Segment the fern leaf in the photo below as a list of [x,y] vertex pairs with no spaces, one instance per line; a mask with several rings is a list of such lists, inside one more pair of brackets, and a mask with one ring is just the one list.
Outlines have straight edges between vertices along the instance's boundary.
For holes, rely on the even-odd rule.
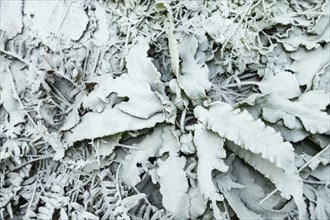
[[201,193],[208,199],[212,200],[214,199],[218,200],[219,196],[218,191],[213,182],[212,173],[214,169],[218,170],[222,172],[225,172],[229,169],[222,159],[226,157],[226,153],[223,148],[224,140],[220,136],[213,132],[206,129],[203,124],[198,124],[195,129],[194,141],[197,151],[198,160],[197,171],[197,177]]
[[209,129],[217,133],[222,137],[232,141],[236,144],[256,154],[260,154],[262,158],[266,159],[274,163],[281,168],[287,173],[295,173],[296,169],[294,161],[295,156],[292,145],[288,142],[284,142],[280,134],[275,132],[272,128],[268,127],[260,120],[255,121],[251,115],[246,111],[241,111],[237,109],[233,109],[230,105],[222,102],[215,102],[209,106],[208,110],[199,106],[195,108],[194,112],[196,117]]
[[278,190],[280,190],[285,198],[289,199],[291,195],[297,205],[299,211],[300,217],[304,216],[306,207],[303,197],[303,184],[302,180],[298,174],[299,173],[293,173],[289,174],[284,172],[284,171],[267,160],[266,160],[259,155],[254,154],[247,150],[241,148],[234,144],[229,142],[227,145],[233,152],[252,166],[258,171],[273,182]]

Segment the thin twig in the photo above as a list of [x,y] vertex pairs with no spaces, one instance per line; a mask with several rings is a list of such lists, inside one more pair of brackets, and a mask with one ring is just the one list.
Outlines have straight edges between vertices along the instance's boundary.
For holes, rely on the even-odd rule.
[[120,65],[119,66],[121,71],[123,69],[124,65],[125,56],[126,56],[128,50],[127,46],[128,48],[128,44],[130,36],[131,25],[128,25],[127,34],[126,33],[126,38],[125,42],[124,47],[123,55],[120,61]]
[[247,7],[245,11],[240,20],[236,26],[234,30],[226,40],[223,45],[221,49],[221,58],[223,58],[223,56],[224,50],[226,45],[229,41],[234,35],[238,29],[240,25],[243,21],[245,17],[249,11],[253,3],[253,1],[251,1],[249,5]]
[[180,128],[182,133],[184,133],[185,121],[187,109],[185,107],[184,110],[182,112],[180,122]]
[[119,179],[119,171],[122,164],[120,163],[117,169],[116,174],[116,189],[118,193],[119,198],[120,202],[122,199],[121,192],[120,194]]
[[41,157],[40,157],[26,162],[17,167],[16,167],[9,171],[10,172],[12,172],[21,168],[27,165],[36,161],[37,161],[53,157],[53,155],[49,155]]
[[5,54],[6,55],[10,56],[20,61],[30,67],[35,70],[39,70],[38,68],[34,66],[30,63],[24,59],[20,57],[15,54],[10,52],[11,51],[7,51],[0,49],[0,52]]
[[223,87],[226,88],[239,87],[239,85],[242,86],[250,86],[259,85],[259,82],[247,81],[243,81],[243,82],[238,83],[240,84],[235,83],[237,84],[229,84]]
[[[37,187],[38,183],[37,179],[36,181],[35,179],[34,187],[30,201],[27,208],[27,211],[24,216],[23,219],[28,218],[28,211],[30,210],[35,197]],[[38,168],[37,174],[37,176],[40,170],[40,164]]]

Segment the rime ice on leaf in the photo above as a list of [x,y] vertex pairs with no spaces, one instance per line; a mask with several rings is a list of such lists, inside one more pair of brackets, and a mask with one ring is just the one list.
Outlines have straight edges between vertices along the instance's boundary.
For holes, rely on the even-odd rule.
[[21,33],[23,26],[23,2],[22,0],[18,0],[16,1],[1,1],[0,8],[1,21],[0,24],[0,29],[5,31],[7,37],[10,39],[14,37],[19,33]]
[[260,120],[256,120],[246,111],[241,111],[237,109],[233,109],[229,104],[221,102],[211,103],[208,110],[199,106],[195,108],[194,112],[199,121],[203,123],[206,127],[214,132],[218,133],[221,137],[232,141],[243,148],[256,154],[260,154],[262,158],[269,160],[288,173],[293,173],[297,171],[294,163],[294,154],[292,145],[288,142],[284,142],[280,134],[275,132],[272,128],[268,127]]
[[200,191],[205,198],[212,200],[217,198],[218,191],[215,186],[213,182],[212,173],[213,170],[218,170],[225,173],[228,169],[228,167],[222,159],[226,157],[226,153],[224,149],[223,150],[224,139],[217,134],[209,130],[201,124],[196,126],[194,138],[194,143],[196,147],[197,151],[198,160],[197,171],[197,178],[199,183],[199,187]]
[[44,41],[48,37],[50,37],[52,33],[54,33],[61,37],[68,38],[75,40],[79,40],[86,29],[88,22],[88,18],[84,10],[83,6],[83,2],[63,1],[25,1],[25,8],[24,12],[28,14],[28,16],[33,15],[31,28],[36,31],[37,31]]

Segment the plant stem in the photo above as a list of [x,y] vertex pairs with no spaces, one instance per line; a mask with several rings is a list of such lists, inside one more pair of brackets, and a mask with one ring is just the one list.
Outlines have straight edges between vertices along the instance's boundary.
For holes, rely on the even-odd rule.
[[243,81],[245,82],[241,82],[240,84],[229,84],[223,87],[226,88],[239,87],[239,85],[242,86],[257,85],[259,85],[259,82],[247,81]]

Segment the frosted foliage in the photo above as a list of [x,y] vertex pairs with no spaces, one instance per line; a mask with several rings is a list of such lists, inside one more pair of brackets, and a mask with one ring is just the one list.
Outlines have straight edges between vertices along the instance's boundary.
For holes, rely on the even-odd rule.
[[330,219],[329,207],[330,99],[330,37],[329,0],[258,0],[223,1],[137,0],[133,1],[75,0],[56,1],[34,0],[0,0],[0,219],[122,220],[269,219],[293,220],[304,219]]

